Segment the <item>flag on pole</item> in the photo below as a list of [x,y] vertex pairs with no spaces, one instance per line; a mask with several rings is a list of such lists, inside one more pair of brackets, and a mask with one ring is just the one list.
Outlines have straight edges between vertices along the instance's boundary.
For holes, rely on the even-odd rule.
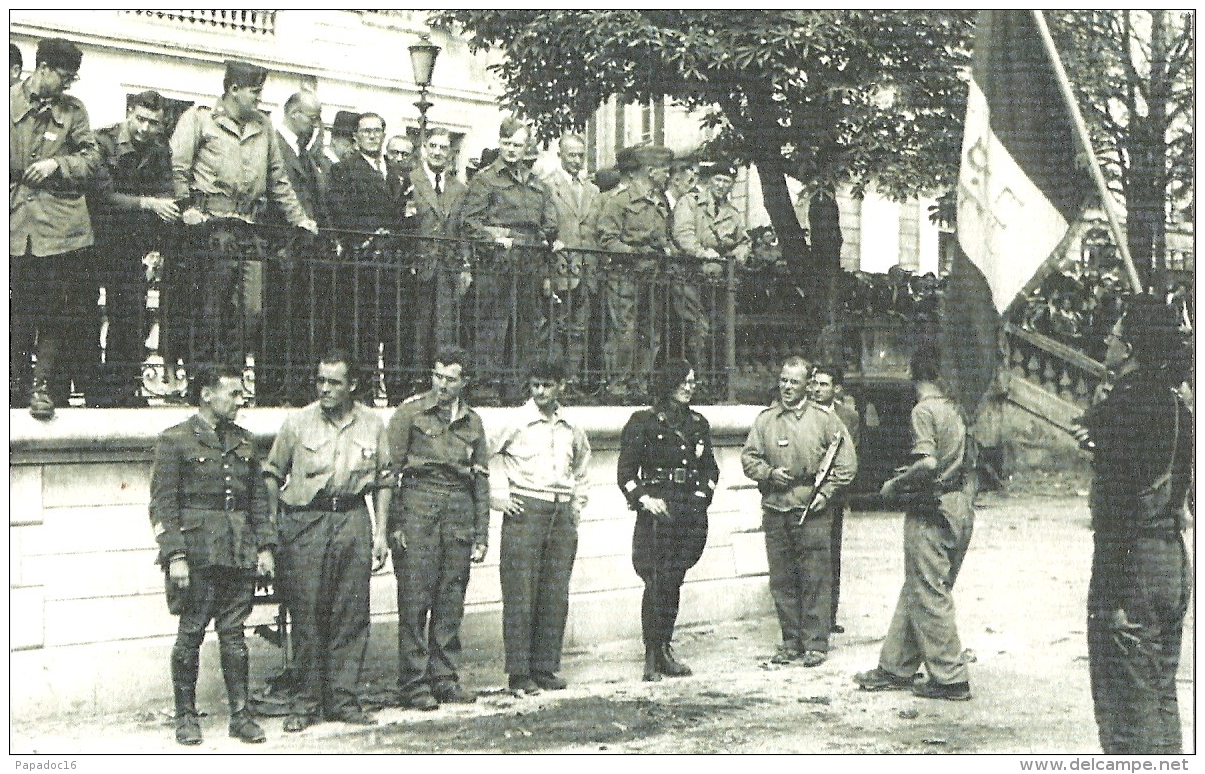
[[1039,282],[1058,258],[1052,254],[1078,216],[1086,197],[1096,190],[1089,173],[1077,166],[1076,128],[1032,11],[981,11],[977,25],[958,188],[957,242],[950,272],[941,342],[945,363],[965,408],[972,415],[996,372],[1000,316],[1023,289]]

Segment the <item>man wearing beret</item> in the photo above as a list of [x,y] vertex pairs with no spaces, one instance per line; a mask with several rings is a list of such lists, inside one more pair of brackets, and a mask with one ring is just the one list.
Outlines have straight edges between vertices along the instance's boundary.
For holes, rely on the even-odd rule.
[[669,178],[669,166],[673,159],[673,152],[662,146],[642,146],[617,156],[621,174],[631,165],[629,184],[602,203],[596,227],[597,242],[603,250],[642,255],[637,261],[613,265],[603,290],[604,317],[605,323],[603,349],[608,393],[621,397],[640,389],[637,375],[648,372],[655,357],[656,335],[651,331],[653,324],[648,287],[642,300],[640,286],[630,271],[639,272],[647,284],[657,267],[657,257],[664,256],[669,243],[669,213],[664,194]]
[[[262,240],[245,228],[263,218],[268,197],[278,204],[287,223],[317,234],[317,225],[301,205],[288,178],[282,153],[269,118],[258,110],[267,71],[263,67],[231,60],[226,66],[222,96],[213,107],[193,106],[181,116],[171,140],[174,194],[189,232],[191,266],[169,266],[169,293],[179,293],[188,309],[183,325],[191,325],[196,349],[187,355],[200,362],[224,362],[241,358],[246,352],[236,352],[240,339],[252,338],[262,302],[259,296]],[[168,345],[179,346],[178,338],[187,340],[189,331],[174,331]]]
[[[720,162],[704,168],[704,185],[681,197],[673,210],[673,235],[676,246],[684,255],[702,262],[701,271],[703,276],[713,281],[723,280],[726,262],[736,261],[742,264],[747,260],[751,247],[743,216],[731,202],[729,197],[734,183],[735,171],[730,163]],[[675,313],[681,321],[686,341],[686,350],[694,363],[702,369],[707,367],[706,346],[712,329],[708,312],[703,306],[697,272],[689,271],[690,282],[674,284],[671,288],[671,303]]]
[[[98,290],[85,249],[95,242],[84,193],[101,162],[100,151],[83,102],[64,93],[77,78],[83,52],[68,40],[53,38],[38,43],[34,74],[10,88],[10,405],[19,405],[27,398],[31,415],[44,421],[53,417],[55,405],[68,399],[72,378],[78,388],[88,389],[99,362],[96,298]],[[31,356],[36,352],[37,360],[30,377]]]

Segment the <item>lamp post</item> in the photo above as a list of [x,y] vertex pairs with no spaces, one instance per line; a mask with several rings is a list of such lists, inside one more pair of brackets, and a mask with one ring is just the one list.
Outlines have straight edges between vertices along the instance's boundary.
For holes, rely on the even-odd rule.
[[427,91],[431,84],[435,62],[441,48],[432,42],[427,34],[422,34],[420,42],[408,47],[411,59],[414,81],[420,90],[420,100],[414,103],[420,112],[420,148],[425,144],[427,129],[427,112],[432,105],[427,99]]

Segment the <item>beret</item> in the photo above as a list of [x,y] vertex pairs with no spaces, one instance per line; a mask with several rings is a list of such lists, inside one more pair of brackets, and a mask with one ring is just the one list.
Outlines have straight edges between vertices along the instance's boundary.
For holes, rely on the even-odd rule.
[[234,60],[228,60],[225,64],[225,82],[231,85],[258,87],[263,85],[266,80],[268,72],[265,68],[246,62]]

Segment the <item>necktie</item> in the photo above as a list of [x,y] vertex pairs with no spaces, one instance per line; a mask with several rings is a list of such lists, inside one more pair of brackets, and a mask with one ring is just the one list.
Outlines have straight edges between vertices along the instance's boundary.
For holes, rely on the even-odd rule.
[[443,191],[442,180],[442,172],[436,172],[434,180],[434,189],[437,196],[442,195]]

